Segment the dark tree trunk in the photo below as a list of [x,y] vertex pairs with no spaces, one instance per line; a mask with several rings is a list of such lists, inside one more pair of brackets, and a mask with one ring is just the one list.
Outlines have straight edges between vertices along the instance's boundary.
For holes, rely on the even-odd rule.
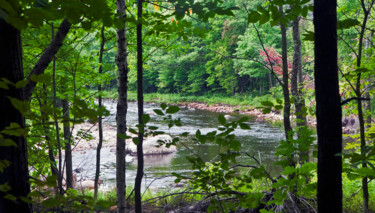
[[[289,81],[288,73],[287,46],[286,27],[280,22],[281,33],[282,39],[282,65],[283,81],[282,90],[283,88],[284,104],[284,109],[283,116],[284,128],[286,140],[290,139],[289,138],[289,132],[291,132],[292,131],[290,119],[290,98],[288,85]],[[283,13],[283,9],[281,5],[279,9]]]
[[[62,154],[61,145],[60,134],[60,130],[57,118],[57,115],[55,111],[54,113],[54,121],[56,133],[56,137],[58,152],[59,157],[58,168],[58,174],[57,178],[58,184],[59,193],[62,194],[64,194],[63,186],[62,181],[63,177],[62,172]],[[53,107],[56,108],[57,108],[57,104],[56,85],[56,60],[54,56],[54,54],[52,58],[53,60],[53,64],[52,68],[53,73],[52,77],[53,83]],[[52,42],[54,39],[54,28],[52,24]],[[34,87],[32,88],[35,88],[35,84]]]
[[[142,117],[144,112],[143,105],[143,57],[142,34],[142,25],[140,21],[137,25],[137,88],[138,110],[139,130],[138,139],[139,137],[139,142],[137,146],[137,153],[138,163],[137,172],[135,180],[135,213],[142,213],[141,190],[141,184],[143,176],[144,171],[143,146],[143,135],[144,129]],[[141,21],[142,17],[143,7],[142,9],[143,0],[138,0],[138,19]]]
[[66,186],[68,190],[68,188],[72,188],[74,187],[73,180],[73,172],[72,157],[71,142],[71,138],[70,121],[69,104],[67,100],[63,98],[62,102],[63,114],[64,123],[63,121],[63,126],[65,145],[65,152],[66,172]]
[[[18,146],[2,146],[0,150],[0,159],[2,162],[7,161],[11,164],[0,173],[0,185],[7,184],[10,186],[10,190],[6,193],[2,192],[0,194],[0,212],[24,212],[22,213],[32,212],[32,208],[30,204],[23,202],[19,197],[27,197],[30,191],[27,154],[26,139],[22,136],[10,136],[6,134],[2,134],[4,138],[13,140]],[[0,78],[5,78],[12,82],[17,82],[23,79],[22,54],[20,32],[0,18]],[[19,100],[24,100],[22,89],[17,89],[10,85],[8,89],[0,88],[1,117],[0,130],[3,130],[12,123],[17,123],[23,128],[25,125],[25,120],[21,113],[13,106],[8,97],[15,98]],[[3,197],[8,194],[10,194],[18,198],[14,201]]]
[[[293,31],[294,50],[293,59],[293,64],[291,82],[291,89],[293,96],[295,100],[295,111],[297,122],[296,121],[297,127],[297,136],[300,137],[300,131],[301,127],[307,126],[306,117],[305,112],[303,112],[303,108],[305,108],[305,101],[302,92],[303,88],[302,65],[302,56],[301,43],[299,25],[300,17],[297,17],[293,22],[293,27],[292,25]],[[308,153],[300,153],[302,158],[305,158],[308,162]],[[301,160],[300,163],[304,163]]]
[[[48,148],[48,155],[50,162],[51,174],[56,176],[57,178],[58,174],[58,170],[56,166],[56,162],[55,157],[53,153],[53,146],[51,140],[51,139],[49,136],[50,130],[47,124],[48,120],[48,118],[45,118],[46,114],[42,109],[43,107],[47,105],[47,89],[45,84],[43,84],[44,100],[42,104],[42,101],[38,99],[40,106],[41,113],[43,126],[45,134],[45,138]],[[56,185],[54,188],[55,193],[58,194],[57,183],[56,181]]]
[[[103,140],[102,115],[101,117],[101,114],[98,118],[98,122],[99,140],[96,155],[96,170],[95,174],[94,193],[94,199],[96,200],[97,198],[100,169],[100,165],[101,151]],[[103,60],[103,55],[105,42],[104,25],[103,25],[101,29],[101,41],[99,55],[99,75],[103,74],[102,73],[102,69],[103,69],[101,64]],[[98,89],[99,94],[98,101],[98,106],[100,110],[102,107],[102,97],[100,94],[102,90],[102,86],[99,82]]]
[[[124,20],[123,25],[124,28],[117,30],[117,51],[116,62],[118,69],[118,79],[119,77],[117,112],[116,117],[117,131],[116,154],[116,176],[117,198],[117,207],[118,213],[125,213],[126,208],[125,203],[126,184],[125,179],[125,168],[126,170],[125,161],[125,137],[127,128],[126,125],[127,103],[127,84],[128,78],[127,51],[125,29],[126,31],[126,24]],[[117,12],[121,16],[118,18],[126,18],[126,8],[124,0],[117,0]]]
[[337,25],[336,0],[315,0],[314,13],[315,43],[315,71],[316,103],[317,128],[318,142],[318,212],[342,212],[342,159],[338,154],[342,152],[342,137],[341,118],[342,114],[341,110],[339,90],[338,77],[337,52]]

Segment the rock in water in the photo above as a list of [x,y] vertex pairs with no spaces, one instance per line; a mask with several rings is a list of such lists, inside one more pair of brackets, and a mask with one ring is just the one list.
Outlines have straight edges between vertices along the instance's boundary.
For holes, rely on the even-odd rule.
[[[175,146],[171,146],[168,148],[164,145],[163,145],[159,147],[155,147],[159,145],[158,140],[162,140],[168,143],[172,141],[172,137],[168,135],[157,135],[159,136],[145,138],[143,142],[143,147],[144,155],[149,155],[168,154],[173,153],[177,151],[177,149]],[[127,145],[127,149],[131,150],[134,154],[135,153],[137,152],[137,148],[135,144],[133,143],[129,143],[131,144]]]

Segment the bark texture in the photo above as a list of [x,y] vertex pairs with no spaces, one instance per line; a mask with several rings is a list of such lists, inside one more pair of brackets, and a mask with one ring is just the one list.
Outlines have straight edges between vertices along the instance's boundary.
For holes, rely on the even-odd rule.
[[[0,159],[2,162],[7,161],[11,164],[0,173],[0,185],[7,184],[10,186],[10,190],[6,193],[0,191],[0,212],[24,212],[22,213],[32,212],[32,206],[29,204],[22,201],[19,197],[26,197],[30,191],[27,154],[26,139],[22,136],[11,136],[6,134],[2,134],[3,138],[13,140],[18,146],[3,146],[0,150]],[[12,82],[17,82],[23,79],[22,54],[20,32],[2,19],[0,17],[0,78],[5,78]],[[3,130],[12,123],[16,123],[23,127],[25,126],[25,120],[21,113],[14,107],[8,97],[24,100],[22,89],[17,89],[10,85],[8,89],[0,88],[0,108],[1,115],[0,130]],[[16,201],[13,201],[4,197],[6,194],[10,194],[16,197]]]
[[[124,29],[117,29],[117,47],[116,64],[118,68],[118,84],[119,82],[118,93],[117,112],[116,117],[117,131],[116,156],[116,172],[117,202],[117,211],[120,213],[124,213],[126,209],[125,202],[125,194],[126,190],[125,173],[126,166],[125,165],[125,141],[124,137],[126,134],[127,127],[126,126],[127,102],[127,84],[128,78],[127,51],[125,29],[125,20],[124,23]],[[125,11],[126,9],[124,0],[117,0],[117,13],[122,15],[118,18],[125,18]]]
[[315,0],[314,11],[315,45],[315,72],[314,70],[316,93],[316,108],[317,124],[318,146],[318,212],[342,212],[342,158],[336,154],[342,153],[342,137],[341,118],[342,114],[340,100],[338,78],[337,51],[337,23],[336,0]]

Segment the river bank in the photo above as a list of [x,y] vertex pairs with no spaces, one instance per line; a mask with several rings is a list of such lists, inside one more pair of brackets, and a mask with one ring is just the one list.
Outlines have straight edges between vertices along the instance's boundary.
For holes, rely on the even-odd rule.
[[[256,117],[256,122],[278,123],[282,124],[283,118],[281,110],[273,110],[269,113],[265,114],[257,107],[261,107],[261,101],[268,101],[273,102],[275,98],[269,94],[261,96],[243,95],[228,96],[220,94],[215,94],[199,96],[188,95],[172,94],[148,93],[144,95],[144,101],[147,103],[151,103],[158,104],[163,103],[185,107],[189,109],[205,110],[209,111],[228,114],[237,113]],[[117,99],[117,91],[105,91],[102,97],[109,99]],[[316,121],[314,116],[307,116],[307,122],[309,126],[314,127],[316,126]],[[128,101],[136,102],[137,97],[135,92],[129,91],[128,94]],[[295,115],[290,118],[295,120]]]

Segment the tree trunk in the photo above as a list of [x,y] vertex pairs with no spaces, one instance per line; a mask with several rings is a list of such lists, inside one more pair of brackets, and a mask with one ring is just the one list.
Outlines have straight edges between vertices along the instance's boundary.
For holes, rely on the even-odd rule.
[[139,141],[137,145],[137,155],[138,163],[137,172],[135,180],[135,213],[142,213],[141,190],[141,184],[143,176],[144,171],[143,146],[143,138],[144,126],[142,118],[144,112],[143,105],[143,57],[142,34],[142,25],[140,21],[142,18],[143,7],[142,9],[143,0],[138,0],[138,18],[139,22],[137,25],[137,89],[138,109],[139,131],[138,135]]
[[[48,118],[44,118],[44,117],[46,113],[42,110],[43,106],[47,105],[47,93],[46,89],[47,89],[45,84],[43,84],[44,99],[43,104],[41,100],[39,100],[40,107],[42,119],[43,126],[45,134],[45,138],[48,148],[48,155],[50,162],[51,174],[56,176],[57,178],[58,174],[58,170],[56,166],[56,162],[55,157],[53,153],[53,146],[51,140],[50,136],[49,138],[49,133],[50,131],[48,126],[46,123],[48,122]],[[57,194],[58,192],[57,183],[56,186],[54,188],[55,193]]]
[[[297,136],[300,137],[300,129],[307,126],[305,111],[304,113],[303,110],[305,108],[305,103],[302,92],[303,87],[302,66],[302,56],[301,43],[299,25],[300,17],[297,17],[293,22],[293,33],[294,48],[293,63],[291,83],[291,89],[293,96],[295,100],[295,111],[297,122],[296,121],[297,127]],[[301,153],[301,159],[304,158],[308,160],[308,152],[306,153]],[[302,159],[300,163],[303,163]]]
[[68,188],[72,188],[74,187],[73,180],[73,169],[72,160],[71,141],[70,120],[69,108],[69,104],[67,100],[63,98],[62,102],[63,114],[64,123],[63,121],[63,126],[65,145],[65,152],[66,172],[66,186],[68,190]]
[[315,45],[315,66],[316,108],[317,124],[318,146],[318,212],[342,212],[342,159],[339,155],[342,151],[342,139],[341,116],[342,116],[339,91],[338,76],[337,53],[337,25],[336,0],[315,0],[314,11]]
[[[118,69],[119,86],[118,87],[118,98],[116,119],[117,129],[116,156],[116,172],[117,202],[117,211],[120,213],[124,213],[126,209],[125,202],[126,185],[125,178],[125,139],[127,127],[126,126],[127,100],[127,83],[128,79],[127,75],[128,73],[127,56],[126,35],[125,37],[126,24],[124,20],[124,28],[117,30],[117,51],[116,62]],[[117,13],[120,14],[120,18],[126,18],[126,8],[124,0],[117,0]]]
[[[57,118],[57,115],[55,111],[54,114],[54,121],[56,133],[56,138],[57,142],[59,159],[58,166],[58,177],[57,175],[59,193],[61,194],[65,193],[64,192],[62,185],[62,156],[61,145],[60,134],[60,130]],[[53,57],[53,68],[52,66],[53,72],[52,78],[53,82],[53,107],[56,108],[57,108],[57,104],[56,87],[56,60],[54,56]],[[54,28],[52,24],[52,40],[54,40]]]
[[271,72],[268,73],[269,86],[269,90],[273,87],[272,76]]
[[[98,199],[97,198],[100,169],[100,158],[103,139],[102,117],[101,115],[100,115],[99,114],[98,121],[99,140],[96,155],[96,170],[95,174],[94,193],[94,200]],[[105,42],[104,25],[102,25],[101,32],[101,41],[99,55],[99,75],[103,74],[102,73],[102,65],[104,48]],[[99,111],[102,107],[102,97],[100,94],[102,90],[102,86],[99,82],[98,89],[99,96],[98,99],[98,103]]]
[[[286,27],[280,22],[281,33],[282,39],[282,65],[283,81],[282,90],[283,88],[284,104],[284,109],[283,116],[284,128],[286,140],[290,139],[289,138],[289,134],[292,130],[290,120],[290,100],[288,84],[289,80],[288,75],[288,71],[287,48]],[[280,6],[279,9],[282,13],[283,9],[282,6]]]
[[[361,97],[362,99],[361,84],[361,73],[360,71],[357,75],[356,89],[357,103],[358,117],[359,121],[360,133],[361,151],[361,155],[366,156],[365,145],[366,147],[365,130],[365,123],[362,102]],[[370,11],[366,9],[365,4],[363,0],[361,0],[362,8],[362,9],[364,13],[364,18],[361,27],[359,42],[358,48],[357,63],[357,68],[361,68],[361,64],[363,47],[364,34],[366,29],[366,26]],[[362,180],[363,202],[363,211],[364,213],[368,213],[369,211],[369,205],[368,178],[363,176]],[[367,167],[367,163],[363,162],[361,167],[366,168]],[[372,6],[372,4],[370,8],[371,10]]]
[[[0,212],[32,212],[32,206],[19,198],[23,197],[27,197],[30,190],[26,141],[25,137],[21,136],[12,136],[5,134],[1,134],[5,139],[9,139],[15,142],[17,146],[3,146],[0,150],[0,160],[3,164],[6,160],[9,164],[0,174],[0,185],[6,184],[10,186],[10,190],[6,192],[0,192]],[[22,56],[20,32],[12,26],[0,18],[0,68],[0,78],[4,78],[12,82],[17,82],[23,79]],[[21,113],[14,107],[8,97],[15,98],[19,100],[24,100],[22,89],[17,89],[10,85],[8,89],[0,88],[0,98],[2,117],[1,115],[0,130],[3,130],[12,123],[18,123],[23,129],[25,126],[25,120]],[[15,201],[3,197],[8,194],[10,194],[16,197]]]

